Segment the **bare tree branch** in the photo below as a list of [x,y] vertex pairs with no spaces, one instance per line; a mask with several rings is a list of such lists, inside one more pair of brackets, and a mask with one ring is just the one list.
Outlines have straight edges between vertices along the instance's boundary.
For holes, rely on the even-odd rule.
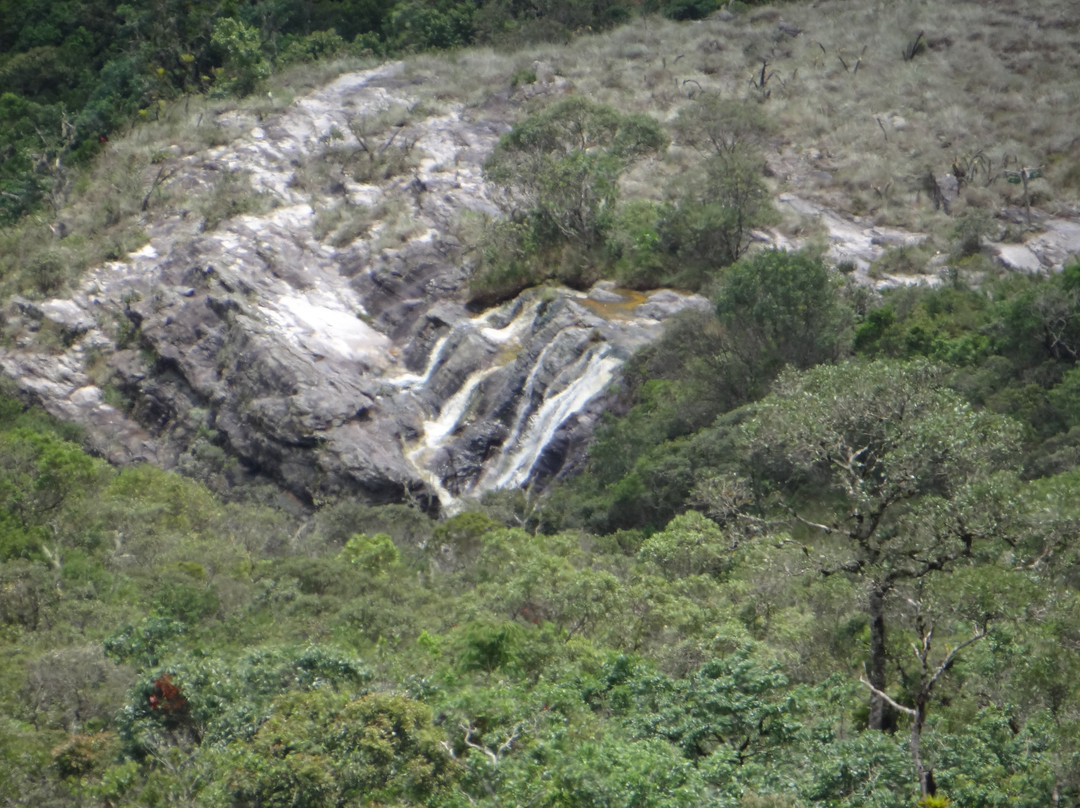
[[[950,668],[957,654],[965,648],[979,641],[987,636],[988,630],[985,626],[976,629],[975,634],[970,638],[957,646],[948,653],[945,659],[939,666],[931,678],[923,688],[928,696],[933,686],[943,673]],[[925,641],[929,642],[929,635]]]
[[490,761],[493,766],[497,766],[505,754],[511,750],[513,744],[519,737],[523,728],[521,724],[516,725],[510,735],[500,744],[494,750],[473,740],[472,735],[476,732],[476,728],[463,722],[460,726],[465,733],[464,742],[467,747],[483,753]]
[[860,677],[859,681],[870,689],[872,693],[880,698],[894,708],[911,716],[914,717],[918,714],[915,709],[905,706],[892,699],[888,694],[872,685],[867,679],[865,673],[865,665],[864,668],[864,675]]

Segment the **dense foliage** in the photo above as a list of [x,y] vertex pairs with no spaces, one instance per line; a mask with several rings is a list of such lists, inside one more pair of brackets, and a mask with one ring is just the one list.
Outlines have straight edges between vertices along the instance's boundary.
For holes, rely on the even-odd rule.
[[620,177],[638,160],[668,148],[668,137],[657,120],[647,115],[623,115],[612,108],[572,94],[523,119],[504,136],[484,168],[489,180],[507,188],[510,218],[496,225],[488,244],[486,262],[471,280],[474,298],[505,298],[551,277],[584,287],[597,279],[597,270],[603,263],[597,254],[608,238],[615,219]]
[[[687,104],[673,126],[683,145],[702,150],[702,159],[669,180],[669,201],[657,202],[640,198],[619,202],[620,180],[635,163],[664,154],[671,138],[658,121],[649,115],[626,115],[578,95],[570,95],[527,116],[504,135],[485,167],[486,179],[505,190],[506,219],[496,224],[486,238],[483,258],[470,281],[474,300],[491,301],[510,297],[525,288],[552,278],[583,289],[602,277],[614,277],[630,289],[671,285],[698,290],[713,284],[717,269],[731,265],[748,249],[754,231],[776,218],[758,146],[770,123],[753,102],[725,100],[713,94]],[[724,124],[713,123],[715,116],[723,117]]]

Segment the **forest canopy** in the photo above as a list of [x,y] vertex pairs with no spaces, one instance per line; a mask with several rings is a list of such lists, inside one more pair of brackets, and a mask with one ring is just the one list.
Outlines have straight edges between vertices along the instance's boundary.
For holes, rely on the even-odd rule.
[[[81,451],[77,434],[6,398],[0,424],[0,629],[4,633],[3,798],[8,804],[153,805],[492,805],[779,806],[1044,805],[1080,795],[1076,640],[1075,465],[1032,473],[1062,437],[1040,441],[1015,410],[972,404],[971,368],[916,356],[867,358],[824,341],[841,354],[823,364],[775,372],[769,344],[756,337],[759,386],[740,388],[744,403],[673,429],[652,385],[701,390],[694,362],[638,386],[637,405],[600,440],[584,474],[540,498],[506,491],[438,523],[408,505],[373,508],[343,501],[306,515],[248,501],[226,503],[194,482],[148,467],[112,468]],[[1021,329],[997,344],[1016,363],[1039,357],[1038,332]],[[652,435],[619,462],[610,451],[617,434]],[[919,291],[922,307],[956,290]],[[1016,299],[994,310],[1020,324]]]

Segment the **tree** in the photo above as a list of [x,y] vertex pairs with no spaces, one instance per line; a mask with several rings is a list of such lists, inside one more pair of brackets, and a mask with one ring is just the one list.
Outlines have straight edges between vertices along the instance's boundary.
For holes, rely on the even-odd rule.
[[929,705],[935,686],[944,674],[952,667],[959,652],[985,638],[988,631],[986,623],[975,628],[972,636],[948,650],[941,661],[935,664],[931,657],[933,628],[928,626],[921,613],[917,616],[918,642],[912,644],[918,666],[917,683],[912,692],[913,707],[905,706],[892,699],[884,692],[871,685],[866,679],[861,680],[870,688],[872,695],[911,717],[910,740],[909,747],[922,799],[934,795],[933,770],[926,767],[921,750],[922,733],[926,723]]
[[457,47],[471,44],[475,34],[473,18],[477,8],[469,3],[442,4],[402,2],[394,5],[389,11],[384,27],[392,47],[400,51],[442,49]]
[[716,523],[697,511],[689,511],[674,517],[664,530],[656,533],[646,539],[639,553],[639,559],[654,563],[665,576],[671,579],[693,575],[707,574],[721,576],[730,562],[731,542],[724,535]]
[[791,739],[796,726],[792,719],[797,708],[788,691],[788,682],[777,666],[762,664],[747,646],[722,659],[711,659],[679,680],[651,672],[643,666],[628,670],[627,657],[618,657],[608,671],[608,690],[602,694],[616,714],[621,716],[634,736],[641,738],[659,737],[675,745],[687,759],[699,763],[710,757],[721,769],[728,768],[729,774],[755,757],[766,757]]
[[219,781],[224,793],[213,792],[215,797],[228,799],[229,804],[313,808],[357,803],[422,804],[448,790],[460,774],[460,768],[439,742],[439,734],[432,725],[430,710],[420,703],[400,695],[373,693],[355,699],[323,687],[304,692],[286,693],[274,700],[270,715],[248,742],[232,743],[226,750]]
[[773,217],[770,194],[762,179],[763,171],[761,159],[747,148],[737,147],[708,158],[700,172],[693,178],[679,177],[678,187],[680,196],[673,216],[665,225],[662,240],[681,257],[692,261],[699,270],[711,270],[732,264],[745,252],[750,243],[753,229],[767,223]]
[[[876,729],[890,728],[892,719],[882,696],[886,689],[886,627],[889,603],[903,588],[992,555],[1012,477],[994,473],[1017,455],[1020,426],[1003,416],[973,410],[945,384],[942,371],[926,363],[874,362],[823,366],[801,373],[791,370],[781,374],[773,393],[754,407],[742,435],[764,495],[768,480],[788,479],[784,492],[774,495],[775,504],[793,524],[823,536],[823,540],[805,551],[819,575],[847,574],[864,584],[866,595],[864,606],[870,631],[866,678],[871,689],[869,727]],[[823,515],[814,515],[812,501],[827,503]]]
[[714,93],[700,95],[681,109],[673,124],[680,142],[707,153],[718,154],[729,154],[744,146],[756,147],[768,134],[772,127],[760,104],[754,102],[726,99]]
[[1006,305],[1005,318],[1008,329],[1007,338],[1026,347],[1038,345],[1047,356],[1059,361],[1074,362],[1080,359],[1080,261],[1065,267],[1062,272],[1046,282],[1038,283],[1025,294],[1019,295]]
[[0,556],[41,554],[58,570],[62,568],[64,549],[59,540],[68,531],[69,509],[90,492],[104,467],[87,455],[76,445],[58,438],[26,428],[18,428],[0,435],[0,536],[22,530],[26,536],[35,538],[33,550],[28,547],[15,551],[7,537],[0,539]]
[[233,93],[243,96],[253,92],[257,83],[270,75],[270,66],[262,51],[258,30],[236,19],[225,17],[215,23],[211,39],[213,44],[224,53],[224,67],[215,82],[215,91],[224,94]]
[[637,159],[666,149],[668,139],[657,121],[646,115],[623,115],[611,107],[575,95],[563,99],[522,121],[506,134],[485,166],[486,173],[492,181],[511,188],[523,207],[537,220],[536,224],[556,237],[589,245],[598,243],[614,210],[619,178]]
[[729,349],[746,368],[749,375],[758,382],[772,378],[785,363],[803,369],[838,358],[851,317],[849,312],[839,301],[828,269],[820,258],[803,251],[791,252],[779,249],[768,249],[748,256],[725,272],[716,298],[717,315],[724,328]]

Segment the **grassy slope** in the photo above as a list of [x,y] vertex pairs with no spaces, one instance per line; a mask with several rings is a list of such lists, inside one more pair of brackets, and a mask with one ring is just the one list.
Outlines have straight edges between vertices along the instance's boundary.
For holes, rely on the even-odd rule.
[[[984,155],[997,173],[1006,159],[1026,165],[1046,163],[1045,183],[1038,184],[1037,197],[1051,210],[1072,211],[1080,194],[1080,144],[1067,111],[1080,103],[1080,57],[1074,46],[1080,26],[1068,3],[1045,0],[1018,11],[1009,3],[867,3],[829,2],[762,8],[727,21],[716,18],[684,25],[653,19],[603,35],[579,39],[572,48],[539,47],[510,57],[485,50],[463,51],[446,66],[444,57],[421,57],[411,63],[413,73],[438,95],[480,102],[514,72],[537,61],[568,81],[566,89],[624,109],[669,119],[699,91],[761,101],[780,127],[770,152],[780,171],[777,185],[811,192],[840,212],[873,213],[882,222],[917,225],[928,210],[915,204],[919,178],[928,169],[944,175],[954,160]],[[963,203],[993,209],[1017,201],[1018,189],[996,180],[990,188],[973,188]],[[676,148],[661,171],[670,174],[694,158]],[[927,49],[908,62],[901,54],[922,30]],[[642,195],[659,186],[650,175],[627,189]],[[804,31],[793,39],[776,27],[780,20]],[[765,90],[758,89],[762,60],[768,60]]]

